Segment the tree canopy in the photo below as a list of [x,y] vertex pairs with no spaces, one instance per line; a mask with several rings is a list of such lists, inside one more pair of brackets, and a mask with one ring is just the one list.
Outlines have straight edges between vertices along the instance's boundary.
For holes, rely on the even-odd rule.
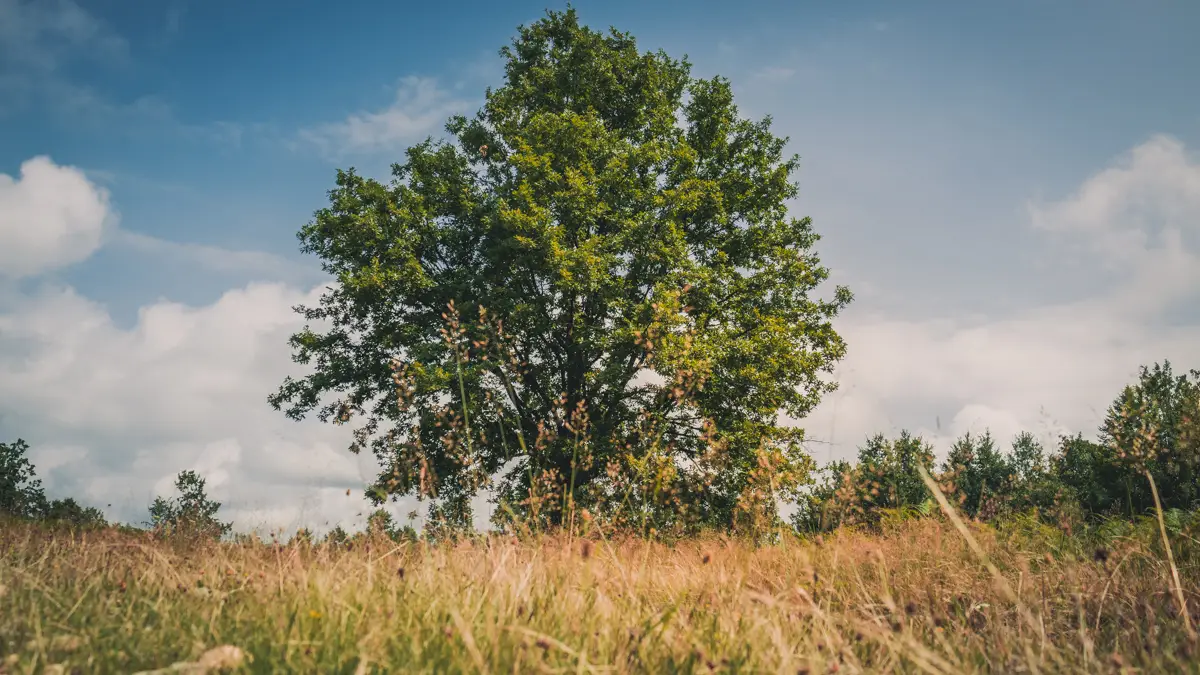
[[800,419],[837,385],[824,378],[846,349],[830,322],[851,299],[850,290],[836,286],[827,300],[813,296],[828,274],[813,249],[819,238],[809,219],[789,216],[799,158],[783,154],[788,140],[772,134],[770,117],[756,122],[740,117],[728,80],[692,78],[689,62],[639,50],[630,34],[589,30],[567,9],[525,26],[501,53],[507,60],[504,85],[488,94],[475,117],[453,116],[446,125],[448,141],[427,140],[409,148],[388,184],[339,169],[329,202],[299,233],[303,251],[317,255],[334,280],[316,306],[298,307],[310,324],[290,339],[296,362],[312,366],[311,375],[287,379],[269,401],[290,416],[356,425],[353,451],[372,450],[384,463],[375,496],[414,494],[438,498],[438,513],[457,523],[469,518],[467,499],[503,469],[498,491],[505,513],[537,513],[543,495],[542,515],[554,522],[564,512],[554,504],[596,503],[632,489],[623,476],[654,476],[655,486],[698,497],[704,519],[727,520],[756,480],[782,492],[803,482],[809,465],[799,430],[780,426],[780,412]]
[[[1058,447],[1048,454],[1031,432],[1015,435],[1009,452],[1002,452],[988,431],[978,435],[967,432],[953,443],[936,477],[940,488],[966,516],[990,521],[1033,512],[1066,528],[1079,521],[1101,522],[1117,516],[1138,518],[1154,511],[1160,504],[1169,521],[1174,513],[1200,508],[1197,477],[1200,473],[1200,370],[1176,375],[1169,361],[1141,368],[1137,381],[1124,387],[1109,407],[1096,441],[1086,440],[1081,433],[1058,436]],[[919,507],[932,497],[915,469],[920,464],[930,471],[933,461],[932,447],[902,431],[899,438],[890,442],[881,435],[872,436],[860,450],[856,463],[837,461],[824,468],[824,478],[801,496],[792,522],[800,531],[817,531],[845,524],[876,526],[891,513]]]
[[176,475],[175,489],[180,493],[178,497],[167,499],[160,496],[156,498],[149,508],[150,520],[148,524],[157,531],[162,533],[207,538],[219,538],[230,532],[233,524],[220,521],[216,515],[222,505],[208,498],[205,488],[206,481],[193,470],[185,470]]
[[39,519],[81,528],[102,526],[106,524],[103,513],[98,508],[82,506],[72,498],[47,500],[41,482],[36,475],[36,470],[29,457],[29,444],[19,438],[11,443],[0,443],[0,515],[22,519]]
[[0,443],[0,513],[20,518],[30,518],[39,516],[45,509],[46,501],[41,482],[36,476],[35,468],[27,456],[29,447],[23,439],[18,439],[12,443]]
[[1096,511],[1142,513],[1154,506],[1150,486],[1143,476],[1147,471],[1155,480],[1164,508],[1196,508],[1200,502],[1200,370],[1176,375],[1169,360],[1140,369],[1138,381],[1126,386],[1110,405],[1099,433],[1101,443],[1088,446],[1078,442],[1069,447],[1077,453],[1070,459],[1078,489]]

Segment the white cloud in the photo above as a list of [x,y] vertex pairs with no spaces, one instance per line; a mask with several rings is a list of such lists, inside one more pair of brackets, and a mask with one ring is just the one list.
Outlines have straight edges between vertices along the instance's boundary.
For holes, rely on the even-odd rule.
[[18,179],[0,173],[0,278],[19,278],[33,276],[82,261],[102,246],[126,248],[172,264],[193,264],[214,272],[250,275],[253,280],[285,281],[295,284],[315,283],[321,272],[316,265],[297,262],[276,254],[169,241],[117,227],[118,220],[107,189],[89,179],[112,179],[104,171],[87,172],[75,167],[56,165],[49,157],[39,156],[22,163]]
[[1063,201],[1042,206],[1034,205],[1030,207],[1035,225],[1050,230],[1102,233],[1120,230],[1141,232],[1181,226],[1196,228],[1195,216],[1200,210],[1200,164],[1192,162],[1181,141],[1166,135],[1156,135],[1104,170],[1087,180],[1075,194]]
[[[1088,252],[1081,265],[1118,267],[1118,283],[1075,302],[1031,308],[1002,318],[953,316],[931,321],[910,321],[884,315],[866,316],[851,310],[838,326],[848,343],[848,355],[835,376],[842,384],[802,425],[819,442],[811,447],[818,460],[851,457],[866,436],[878,432],[894,434],[902,428],[923,434],[943,452],[960,433],[988,428],[1005,444],[1019,430],[1029,430],[1050,443],[1061,433],[1094,435],[1105,409],[1122,387],[1136,377],[1137,367],[1166,359],[1185,369],[1200,366],[1200,241],[1200,164],[1190,160],[1180,142],[1157,135],[1112,166],[1087,179],[1074,194],[1060,201],[1029,206],[1031,224],[1044,232],[1071,236],[1058,243]],[[1169,314],[1190,306],[1192,314]]]
[[0,405],[5,433],[25,437],[33,446],[33,459],[53,495],[77,495],[92,505],[109,505],[109,515],[131,521],[143,521],[152,496],[169,492],[176,473],[192,468],[208,479],[210,494],[227,506],[222,512],[243,530],[260,526],[287,527],[361,521],[363,487],[377,472],[373,459],[348,454],[348,431],[314,422],[295,423],[268,406],[266,398],[294,368],[286,340],[302,323],[290,307],[314,301],[319,289],[305,293],[282,284],[253,284],[228,292],[210,306],[190,307],[164,301],[142,308],[133,328],[118,328],[105,309],[69,288],[48,288],[0,307]]
[[301,142],[315,148],[325,156],[336,160],[349,155],[395,150],[419,140],[440,128],[451,115],[466,112],[470,103],[453,97],[450,92],[440,87],[436,79],[409,76],[401,79],[392,105],[378,112],[359,112],[350,115],[343,121],[301,130],[299,134]]
[[106,228],[115,222],[107,191],[91,183],[83,173],[76,168],[56,165],[49,157],[39,156],[26,161],[21,165],[18,179],[0,173],[0,277],[18,278],[31,276],[83,260],[98,248]]
[[1200,212],[1200,165],[1190,161],[1181,141],[1159,134],[1136,148],[1113,166],[1092,177],[1069,199],[1050,205],[1029,204],[1028,209],[1035,226],[1050,233],[1075,237],[1104,262],[1120,266],[1137,265],[1156,252],[1177,252],[1183,250],[1185,242],[1195,251],[1200,228],[1197,217]]
[[[361,487],[376,474],[374,460],[349,456],[345,431],[313,423],[294,423],[269,407],[266,397],[292,369],[286,340],[301,324],[291,307],[313,301],[320,288],[304,293],[297,285],[315,283],[320,273],[313,268],[272,254],[166,241],[116,228],[107,190],[94,186],[80,170],[37,157],[22,164],[19,180],[0,174],[0,277],[25,278],[83,260],[102,245],[119,245],[176,264],[192,263],[213,270],[290,283],[260,283],[229,291],[213,304],[194,308],[164,300],[140,308],[135,326],[118,328],[108,310],[72,288],[44,284],[32,295],[0,283],[0,433],[34,442],[33,459],[53,496],[76,496],[93,505],[106,506],[110,516],[136,522],[145,519],[145,509],[154,495],[169,492],[177,471],[192,467],[208,479],[211,491],[240,528],[354,523],[362,512]],[[361,489],[348,498],[346,488]]]

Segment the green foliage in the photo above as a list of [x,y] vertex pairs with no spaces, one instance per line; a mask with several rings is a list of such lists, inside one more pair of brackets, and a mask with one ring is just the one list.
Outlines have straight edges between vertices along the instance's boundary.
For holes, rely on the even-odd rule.
[[1146,472],[1153,476],[1165,509],[1193,509],[1200,505],[1198,463],[1200,459],[1200,372],[1191,371],[1190,375],[1174,375],[1169,361],[1140,369],[1139,381],[1124,388],[1108,408],[1098,442],[1085,441],[1081,436],[1064,438],[1058,455],[1052,459],[1055,474],[1086,514],[1094,518],[1117,514],[1137,516],[1153,510],[1154,502]]
[[983,435],[974,437],[968,432],[954,443],[943,467],[943,475],[956,483],[959,499],[959,506],[968,516],[988,518],[1002,508],[1001,503],[1008,498],[1016,478],[1016,470],[1009,459],[1005,457],[997,450],[989,432],[985,431]]
[[931,496],[921,480],[918,467],[931,471],[934,459],[932,446],[903,430],[897,439],[889,440],[881,434],[872,437],[859,450],[857,465],[842,463],[834,467],[838,472],[830,477],[830,482],[819,492],[825,499],[824,504],[809,506],[804,526],[811,527],[813,518],[819,513],[819,529],[845,524],[878,525],[886,516],[892,519],[910,513],[928,512]]
[[[1164,508],[1192,509],[1200,504],[1200,435],[1196,433],[1200,420],[1200,371],[1191,371],[1190,375],[1174,375],[1169,361],[1141,369],[1138,382],[1126,387],[1108,409],[1101,431],[1101,441],[1111,448],[1131,483],[1146,483],[1140,474],[1147,471],[1154,477]],[[1129,489],[1125,497],[1135,514],[1153,509],[1153,500],[1148,488],[1135,490]]]
[[[1164,528],[1171,530],[1171,519],[1200,505],[1200,372],[1174,376],[1169,362],[1141,368],[1138,382],[1125,387],[1109,408],[1097,442],[1086,440],[1081,434],[1060,437],[1057,451],[1047,458],[1041,444],[1027,431],[1016,436],[1010,453],[999,452],[989,432],[976,437],[968,433],[954,443],[937,479],[942,489],[965,515],[983,520],[1030,517],[1051,522],[1067,532],[1084,521],[1107,522],[1113,516],[1142,519],[1155,508],[1148,475],[1153,476],[1164,508]],[[801,531],[816,531],[841,524],[878,524],[885,518],[907,518],[919,512],[925,489],[902,457],[931,458],[916,451],[920,444],[904,434],[893,444],[876,435],[859,453],[857,464],[840,463],[824,469],[825,480],[802,498],[792,524]]]
[[1013,440],[1010,452],[1004,453],[997,449],[989,431],[977,436],[967,433],[953,444],[939,479],[946,491],[956,495],[959,508],[968,516],[983,520],[1035,510],[1047,513],[1056,513],[1061,486],[1059,477],[1050,471],[1042,445],[1029,432],[1021,432]]
[[64,524],[79,528],[100,528],[105,527],[107,523],[102,512],[98,509],[93,507],[85,507],[79,504],[72,498],[50,501],[44,513],[45,519],[52,522]]
[[1132,472],[1118,463],[1115,449],[1108,445],[1089,441],[1078,434],[1072,437],[1066,436],[1060,439],[1059,452],[1051,458],[1054,474],[1086,514],[1100,514],[1120,512],[1133,516],[1133,494],[1138,493],[1138,503],[1144,503],[1142,497],[1150,499],[1149,490],[1143,479],[1135,480]]
[[1042,444],[1029,432],[1022,432],[1012,441],[1012,450],[1007,461],[1011,477],[1006,496],[1007,510],[1014,513],[1040,509],[1045,510],[1053,508],[1061,496],[1062,486],[1060,479],[1054,474],[1048,461]]
[[889,442],[880,433],[871,439],[860,451],[859,462],[865,479],[871,481],[878,492],[872,494],[872,503],[879,508],[895,508],[905,506],[917,506],[925,503],[931,496],[919,476],[918,467],[923,467],[927,470],[932,469],[933,459],[932,447],[919,437],[913,437],[906,431],[901,431],[900,437]]
[[102,512],[98,508],[81,506],[72,498],[47,500],[34,466],[28,458],[29,445],[23,440],[19,439],[10,444],[0,444],[0,514],[21,519],[37,519],[78,528],[88,528],[103,527],[107,524]]
[[366,535],[383,537],[395,541],[415,541],[420,537],[412,525],[398,525],[390,513],[383,509],[378,509],[369,514]]
[[836,525],[838,521],[837,514],[829,512],[834,506],[833,500],[843,486],[843,482],[853,473],[854,465],[841,459],[816,469],[812,473],[812,482],[798,497],[790,521],[793,528],[802,533],[814,533],[824,531]]
[[828,301],[809,297],[829,274],[812,250],[819,238],[808,219],[789,218],[786,202],[796,196],[797,158],[784,156],[786,139],[772,135],[769,118],[757,122],[740,118],[728,80],[691,78],[688,61],[639,51],[631,35],[588,30],[570,9],[525,26],[508,48],[504,87],[491,91],[476,117],[449,120],[450,142],[427,141],[410,148],[390,185],[340,170],[329,202],[299,234],[303,251],[317,255],[336,282],[315,307],[298,308],[312,324],[291,338],[295,361],[315,368],[302,380],[287,379],[269,401],[296,420],[310,414],[339,424],[359,420],[352,451],[372,450],[384,464],[375,499],[410,493],[439,500],[432,520],[462,527],[470,522],[469,498],[502,469],[499,515],[560,524],[580,507],[654,494],[654,517],[670,518],[684,497],[694,505],[689,513],[707,523],[727,525],[740,517],[758,522],[773,498],[792,495],[806,482],[810,462],[800,448],[800,431],[778,426],[779,411],[803,418],[836,385],[821,379],[844,354],[845,345],[830,323],[852,296],[839,286]]
[[185,469],[176,476],[175,488],[180,493],[179,497],[168,499],[156,497],[149,510],[151,519],[149,525],[162,534],[179,536],[217,539],[231,531],[232,523],[224,523],[215,518],[221,504],[209,499],[205,491],[205,480],[193,471]]
[[983,520],[1040,511],[1045,515],[1057,515],[1062,484],[1047,462],[1042,447],[1030,433],[1021,433],[1014,439],[1011,453],[1000,453],[988,431],[978,437],[968,433],[954,443],[940,473],[934,474],[932,446],[902,430],[899,438],[890,441],[878,434],[860,449],[856,463],[838,462],[822,469],[826,479],[808,493],[793,517],[793,526],[803,532],[819,531],[843,525],[864,525],[875,527],[935,513],[936,509],[931,495],[920,478],[918,467],[923,467],[935,476],[940,488],[965,515]]
[[349,539],[349,534],[339,525],[331,529],[322,540],[322,544],[333,546],[343,546]]
[[21,518],[36,518],[44,513],[46,506],[45,496],[34,467],[27,457],[29,446],[24,440],[18,438],[15,442],[7,444],[0,443],[0,514]]

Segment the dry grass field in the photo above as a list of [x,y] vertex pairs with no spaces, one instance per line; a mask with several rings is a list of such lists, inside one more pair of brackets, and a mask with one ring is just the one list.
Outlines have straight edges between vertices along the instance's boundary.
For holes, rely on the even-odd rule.
[[[764,547],[717,536],[666,543],[598,536],[482,537],[434,545],[377,538],[340,545],[166,542],[112,530],[74,533],[18,524],[5,527],[0,552],[0,647],[4,673],[262,672],[335,673],[417,672],[540,673],[821,673],[904,672],[953,673],[1199,672],[1157,532],[1148,522],[1088,535],[1068,535],[1030,520],[999,526],[968,524],[965,532],[938,516],[901,522],[872,533],[847,530],[807,540],[790,536]],[[1174,538],[1175,558],[1192,613],[1200,614],[1193,538],[1185,531]]]

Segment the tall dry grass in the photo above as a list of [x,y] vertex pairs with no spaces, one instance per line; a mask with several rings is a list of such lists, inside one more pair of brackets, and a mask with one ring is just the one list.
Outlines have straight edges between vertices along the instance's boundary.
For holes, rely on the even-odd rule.
[[[1200,672],[1177,606],[1166,562],[1150,527],[1110,538],[1100,547],[1029,521],[1002,528],[965,523],[978,551],[946,519],[926,518],[893,524],[877,534],[844,530],[808,542],[793,538],[762,548],[724,537],[689,539],[671,545],[638,539],[482,537],[437,545],[375,538],[346,548],[302,543],[175,544],[107,531],[74,534],[18,524],[5,526],[0,554],[0,641],[4,672],[127,673],[175,667],[173,671],[206,672],[199,659],[215,646],[232,646],[245,672],[367,673],[378,672],[850,673],[869,672]],[[1199,575],[1187,550],[1178,559],[1182,589],[1195,612]],[[983,555],[1003,581],[1002,585],[983,563]]]

